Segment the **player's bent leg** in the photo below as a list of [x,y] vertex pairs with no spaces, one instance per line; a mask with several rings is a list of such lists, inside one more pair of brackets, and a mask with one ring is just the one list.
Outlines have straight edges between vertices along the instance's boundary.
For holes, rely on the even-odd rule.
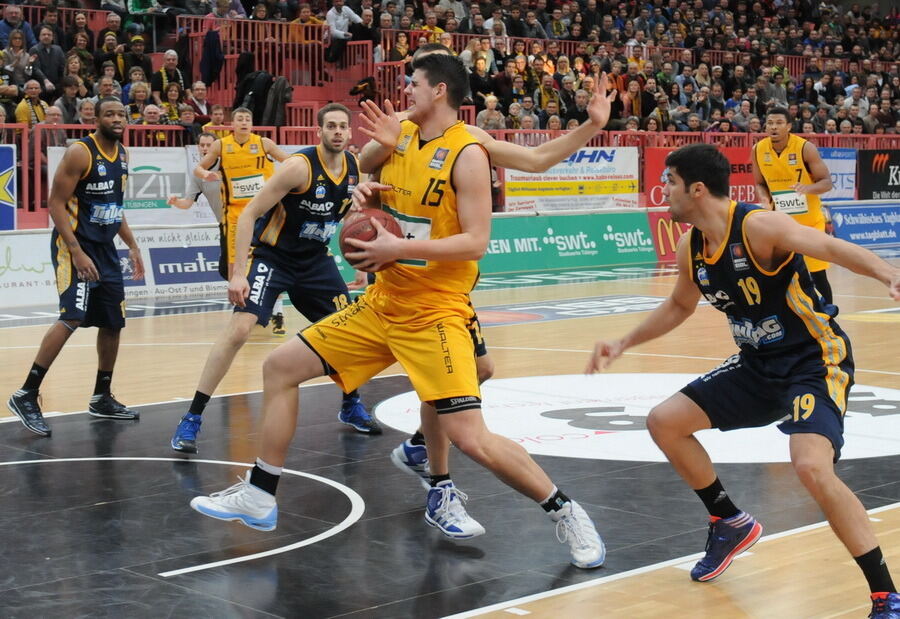
[[858,498],[835,473],[833,464],[834,450],[829,439],[819,434],[796,433],[790,435],[790,451],[792,464],[801,482],[822,509],[830,525],[852,556],[857,557],[875,548],[878,544],[871,527],[869,519],[864,507]]
[[655,442],[681,477],[694,489],[703,488],[714,482],[716,476],[710,457],[694,435],[697,431],[710,428],[711,424],[707,415],[696,403],[681,392],[673,395],[652,409],[648,415],[647,424],[648,431]]
[[[257,319],[255,314],[248,312],[232,312],[228,325],[214,344],[203,367],[197,391],[208,396],[213,394],[230,367],[238,352],[246,342]],[[198,453],[197,439],[202,423],[202,416],[188,411],[182,416],[170,441],[170,445],[173,450],[184,453]]]
[[252,470],[237,484],[223,491],[207,496],[194,497],[190,507],[203,514],[217,519],[238,521],[252,528],[263,530],[274,530],[277,524],[277,506],[274,494],[288,448],[295,432],[298,415],[298,385],[308,379],[325,375],[326,371],[321,359],[300,338],[293,338],[280,346],[268,356],[263,365],[264,386],[263,421],[260,457]]
[[[28,388],[27,382],[23,387],[12,394],[7,402],[8,409],[19,418],[26,429],[40,436],[51,436],[51,429],[43,417],[39,401],[39,388]],[[82,321],[76,320],[59,320],[46,331],[39,348],[34,363],[46,372],[55,360],[69,338],[80,325]]]

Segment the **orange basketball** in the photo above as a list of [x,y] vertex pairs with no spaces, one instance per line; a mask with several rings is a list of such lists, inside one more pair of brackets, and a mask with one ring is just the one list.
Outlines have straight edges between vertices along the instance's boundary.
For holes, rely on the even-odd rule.
[[[352,214],[344,220],[339,237],[340,251],[352,266],[352,261],[346,258],[346,254],[361,251],[350,244],[346,243],[346,239],[354,238],[364,241],[373,241],[377,235],[377,230],[373,225],[370,219],[375,218],[388,232],[399,237],[404,236],[395,218],[388,213],[379,209],[366,208]],[[382,269],[391,265],[391,263],[383,265]]]

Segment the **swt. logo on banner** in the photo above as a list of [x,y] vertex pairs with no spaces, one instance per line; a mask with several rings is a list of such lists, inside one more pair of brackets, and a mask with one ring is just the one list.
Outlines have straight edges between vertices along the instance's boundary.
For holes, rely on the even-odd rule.
[[154,272],[154,280],[157,285],[166,284],[176,284],[214,282],[221,280],[218,272],[220,247],[214,246],[199,246],[187,248],[153,248],[149,250]]

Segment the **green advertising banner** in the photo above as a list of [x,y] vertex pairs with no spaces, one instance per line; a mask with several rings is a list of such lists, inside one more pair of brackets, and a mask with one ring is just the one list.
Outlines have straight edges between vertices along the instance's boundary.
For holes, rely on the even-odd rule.
[[[601,213],[582,215],[525,216],[493,219],[491,236],[485,257],[480,261],[481,274],[511,273],[585,267],[611,266],[640,263],[655,263],[657,258],[645,211],[620,213]],[[355,273],[341,256],[335,234],[330,246],[342,275],[347,282],[354,280]]]

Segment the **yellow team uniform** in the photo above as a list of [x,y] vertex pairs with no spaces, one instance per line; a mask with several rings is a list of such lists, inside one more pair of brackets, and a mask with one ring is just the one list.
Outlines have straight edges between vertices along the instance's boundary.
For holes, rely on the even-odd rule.
[[[477,408],[480,404],[473,339],[469,325],[475,315],[468,296],[478,279],[477,261],[445,261],[403,260],[378,273],[376,281],[354,304],[312,325],[301,333],[301,337],[323,360],[336,383],[348,393],[397,360],[404,367],[421,401],[441,401],[440,412]],[[404,120],[397,147],[382,168],[380,182],[394,186],[394,190],[381,192],[382,208],[396,217],[406,238],[422,240],[444,238],[460,233],[456,195],[451,179],[454,163],[463,149],[479,142],[466,131],[463,122],[456,123],[435,139],[421,144],[416,124]]]
[[[807,140],[790,133],[785,149],[778,155],[773,148],[771,138],[767,137],[758,142],[755,151],[756,162],[774,202],[774,209],[789,214],[800,224],[824,231],[826,222],[825,214],[821,205],[821,198],[817,195],[799,194],[791,188],[796,184],[811,184],[813,181],[803,160],[802,152]],[[825,270],[829,266],[828,262],[805,256],[808,271],[813,272]]]
[[212,129],[215,125],[211,122],[202,125],[202,131],[214,135],[218,140],[232,134],[232,131],[228,129]]
[[229,265],[234,262],[235,246],[238,219],[243,209],[262,188],[265,181],[274,174],[274,165],[271,159],[266,155],[261,136],[254,134],[243,144],[239,144],[233,134],[221,138],[221,159],[223,219],[222,228],[226,238],[226,245]]

